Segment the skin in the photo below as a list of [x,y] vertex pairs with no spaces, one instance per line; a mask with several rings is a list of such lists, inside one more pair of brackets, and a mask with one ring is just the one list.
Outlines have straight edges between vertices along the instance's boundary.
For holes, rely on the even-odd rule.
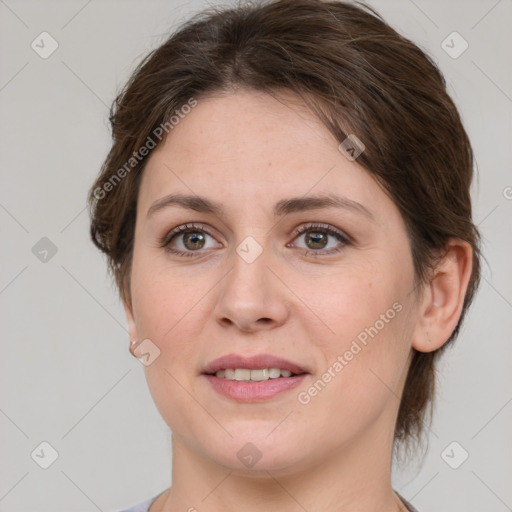
[[[464,242],[453,240],[430,283],[415,291],[413,264],[405,224],[396,206],[365,169],[339,152],[337,142],[311,112],[289,93],[280,100],[265,94],[241,89],[234,92],[201,97],[195,107],[150,156],[139,190],[131,282],[132,301],[125,305],[132,340],[150,339],[160,350],[159,358],[145,368],[148,385],[158,410],[173,432],[172,487],[159,496],[150,511],[225,511],[244,510],[388,512],[402,509],[391,487],[391,461],[394,427],[412,350],[435,351],[447,340],[458,320],[471,268],[471,249]],[[227,353],[250,355],[268,352],[305,366],[310,373],[302,386],[261,403],[237,403],[216,393],[201,373],[207,363]],[[353,340],[397,303],[402,308],[307,405],[298,401],[297,394],[308,390],[350,347]],[[366,207],[371,217],[353,209],[329,207],[273,217],[273,205],[284,198],[337,194]],[[172,193],[202,196],[221,203],[226,210],[221,216],[170,205],[147,215],[153,203]],[[192,257],[172,255],[159,245],[159,240],[177,226],[194,222],[207,231],[202,249],[179,234],[169,247],[192,253]],[[353,242],[345,244],[332,235],[324,235],[324,250],[307,239],[317,228],[295,236],[294,229],[312,222],[329,225],[348,235]],[[263,251],[251,264],[244,260],[235,249],[250,235]],[[254,443],[262,457],[252,468],[245,468],[236,454],[247,442]]]

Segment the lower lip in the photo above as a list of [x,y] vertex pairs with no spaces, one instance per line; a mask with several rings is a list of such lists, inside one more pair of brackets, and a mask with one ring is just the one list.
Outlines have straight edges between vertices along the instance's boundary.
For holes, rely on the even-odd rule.
[[308,374],[303,374],[291,377],[280,377],[276,379],[269,379],[265,381],[236,381],[217,377],[214,375],[204,375],[215,390],[222,395],[235,400],[243,402],[257,402],[267,400],[279,394],[292,389],[299,385],[306,378]]

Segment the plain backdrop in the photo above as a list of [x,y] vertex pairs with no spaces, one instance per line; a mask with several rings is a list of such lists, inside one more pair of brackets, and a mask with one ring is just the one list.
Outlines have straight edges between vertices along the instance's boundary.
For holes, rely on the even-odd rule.
[[[0,511],[7,512],[115,511],[155,495],[171,485],[170,434],[148,392],[142,365],[129,354],[124,311],[107,276],[105,261],[89,240],[86,195],[110,146],[108,106],[141,57],[164,40],[170,31],[207,2],[91,0],[54,1],[0,0],[0,108],[1,130],[0,173],[1,266],[0,271],[1,342],[0,375]],[[447,1],[377,0],[371,3],[390,24],[429,53],[445,75],[450,93],[459,107],[474,148],[479,176],[473,190],[475,219],[483,235],[484,264],[482,284],[463,331],[440,365],[437,404],[426,457],[393,474],[394,487],[422,512],[504,512],[512,509],[512,398],[511,345],[512,289],[511,283],[512,187],[511,163],[512,107],[511,38],[512,4],[510,0]]]

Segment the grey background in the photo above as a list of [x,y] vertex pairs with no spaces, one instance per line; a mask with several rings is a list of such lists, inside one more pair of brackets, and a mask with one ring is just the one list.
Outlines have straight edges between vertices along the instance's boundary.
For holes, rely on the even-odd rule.
[[[0,210],[1,230],[0,303],[2,313],[0,375],[0,510],[5,512],[48,511],[114,511],[157,494],[170,485],[170,435],[148,392],[142,365],[128,354],[128,338],[123,309],[106,275],[105,261],[89,240],[85,196],[109,148],[108,106],[142,55],[162,42],[167,32],[207,2],[91,0],[56,1],[0,0],[0,44],[3,49],[0,66],[1,172]],[[388,22],[431,54],[444,73],[452,95],[460,109],[473,144],[479,171],[479,183],[474,186],[475,218],[482,232],[486,259],[482,285],[463,332],[439,368],[438,407],[429,435],[429,447],[425,460],[393,473],[394,488],[422,511],[497,512],[512,510],[512,447],[511,324],[512,308],[511,249],[512,214],[511,135],[512,131],[511,0],[452,1],[384,0],[372,2]],[[54,54],[43,60],[30,45],[45,30],[60,44]],[[455,60],[440,45],[455,30],[470,44],[467,50]],[[46,470],[34,462],[50,455],[38,446],[45,440],[59,453],[56,461]],[[58,250],[45,256],[46,236]],[[470,457],[456,469],[449,467],[460,461],[465,449]],[[447,39],[454,49],[461,49],[460,41]]]

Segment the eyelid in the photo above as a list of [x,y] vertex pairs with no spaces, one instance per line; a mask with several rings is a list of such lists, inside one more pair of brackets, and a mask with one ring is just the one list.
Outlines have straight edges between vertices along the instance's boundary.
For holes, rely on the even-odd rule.
[[[343,231],[329,224],[325,224],[316,222],[303,223],[292,231],[293,242],[300,236],[305,233],[316,229],[327,233],[327,234],[338,238],[344,246],[353,244],[353,239]],[[168,246],[173,239],[183,233],[196,231],[200,231],[215,239],[215,237],[204,224],[188,223],[177,226],[159,239],[159,247],[167,250],[171,253],[183,255],[185,251],[168,249]],[[302,248],[309,254],[318,255],[318,256],[331,254],[333,252],[337,252],[341,249],[319,250],[309,250]],[[186,255],[201,254],[202,250],[196,251],[186,251]]]
[[295,242],[299,237],[308,232],[320,232],[337,239],[336,247],[316,249],[311,249],[300,247],[305,257],[321,258],[325,258],[342,253],[347,247],[353,245],[353,239],[343,231],[329,224],[325,224],[316,222],[303,224],[294,230],[295,235],[292,242],[286,245],[287,247],[295,245]]
[[159,246],[164,247],[169,244],[172,239],[176,236],[186,232],[195,230],[204,232],[213,238],[214,236],[205,225],[201,224],[191,223],[185,223],[187,224],[182,224],[174,228],[170,231],[165,233],[164,236],[159,238]]
[[316,229],[327,232],[330,234],[339,236],[342,241],[347,244],[351,244],[355,241],[345,232],[329,224],[325,224],[316,222],[311,222],[303,224],[296,228],[293,232],[294,239],[296,238],[305,232]]

